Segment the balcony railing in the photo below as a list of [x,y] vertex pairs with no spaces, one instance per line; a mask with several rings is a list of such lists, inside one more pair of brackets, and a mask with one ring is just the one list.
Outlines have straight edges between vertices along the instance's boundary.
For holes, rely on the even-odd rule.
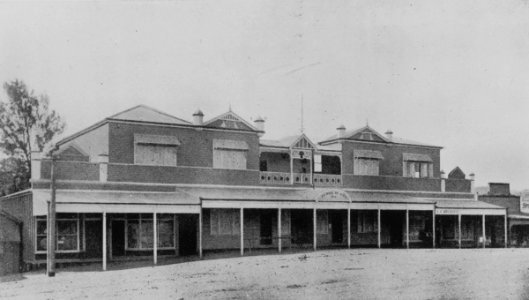
[[303,173],[293,173],[294,184],[311,184],[312,182],[312,178],[311,174]]
[[331,174],[314,174],[314,185],[317,186],[334,186],[332,187],[338,186],[342,186],[342,177],[341,175]]
[[291,175],[290,173],[280,172],[260,172],[260,183],[263,184],[272,184],[287,185],[291,184]]

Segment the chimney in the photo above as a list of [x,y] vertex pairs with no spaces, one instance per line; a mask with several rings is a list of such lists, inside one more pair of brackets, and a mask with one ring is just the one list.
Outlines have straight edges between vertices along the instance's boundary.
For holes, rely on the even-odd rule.
[[505,196],[510,195],[510,187],[509,183],[489,183],[489,195],[501,196]]
[[199,126],[203,125],[203,116],[204,116],[203,112],[199,109],[193,114],[193,124],[195,125],[199,125]]
[[471,182],[471,193],[475,193],[476,192],[475,185],[475,175],[474,173],[470,173],[469,175],[469,179]]
[[345,136],[346,127],[343,124],[341,125],[337,128],[337,134],[338,138],[341,138]]
[[392,132],[389,128],[385,133],[387,138],[390,140],[394,139],[393,138],[393,130]]
[[[264,126],[265,120],[260,116],[259,116],[254,120],[255,128],[256,126],[257,130],[262,131],[264,132],[265,128]],[[259,137],[263,136],[264,133],[259,133]]]

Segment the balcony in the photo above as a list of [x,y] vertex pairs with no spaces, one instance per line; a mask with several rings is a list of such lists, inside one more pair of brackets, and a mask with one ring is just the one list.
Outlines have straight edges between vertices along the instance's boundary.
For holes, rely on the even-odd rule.
[[[325,187],[333,187],[342,186],[342,175],[326,174],[313,174],[313,179],[311,174],[303,173],[298,173],[276,172],[269,172],[260,172],[260,183],[268,185],[281,185],[302,184],[310,185],[313,181],[314,186]],[[290,180],[292,175],[293,181]]]
[[337,187],[342,186],[342,177],[341,175],[333,174],[314,174],[314,184],[315,186],[324,187]]
[[295,173],[279,172],[275,172],[262,171],[260,174],[260,184],[277,185],[291,185],[292,183],[291,178],[293,178],[293,184],[311,184],[312,180],[311,174],[303,173]]

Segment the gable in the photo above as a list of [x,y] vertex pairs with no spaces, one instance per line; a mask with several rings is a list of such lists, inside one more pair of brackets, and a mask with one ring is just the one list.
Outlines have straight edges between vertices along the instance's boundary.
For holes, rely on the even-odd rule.
[[59,158],[60,160],[77,161],[84,161],[88,162],[89,161],[89,157],[87,154],[74,144],[70,144],[63,150],[58,152]]
[[350,136],[349,139],[358,140],[368,141],[381,142],[386,142],[385,138],[383,137],[375,131],[368,127],[362,128],[364,129],[359,130]]
[[244,130],[251,130],[256,131],[254,130],[258,130],[249,123],[233,112],[229,110],[229,112],[223,114],[204,123],[204,125],[208,127],[222,128],[226,128]]
[[144,105],[139,105],[112,116],[108,118],[113,119],[133,121],[153,122],[158,123],[183,124],[190,124],[190,122],[184,120]]
[[448,178],[451,179],[465,179],[466,176],[464,172],[458,167],[456,167],[448,174]]
[[290,146],[293,148],[314,149],[316,148],[314,144],[303,134],[304,135],[301,135],[293,145]]

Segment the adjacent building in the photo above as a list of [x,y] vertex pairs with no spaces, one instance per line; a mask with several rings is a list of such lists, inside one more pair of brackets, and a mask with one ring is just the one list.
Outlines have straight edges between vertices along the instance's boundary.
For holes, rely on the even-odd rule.
[[102,261],[105,269],[107,261],[136,256],[152,256],[155,264],[160,256],[202,255],[206,252],[236,250],[241,254],[254,249],[281,251],[294,248],[355,247],[502,247],[506,245],[506,208],[478,200],[473,190],[473,177],[456,168],[445,177],[440,169],[441,147],[398,138],[391,131],[381,134],[369,126],[353,130],[339,126],[333,135],[317,144],[303,133],[277,140],[264,140],[265,122],[261,117],[250,123],[231,110],[205,122],[202,110],[195,111],[192,122],[141,105],[109,117],[59,142],[52,158],[32,153],[32,189],[0,199],[1,208],[23,221],[23,257],[26,264],[40,264],[46,259],[48,206],[51,198],[51,170],[55,176],[57,221],[56,228],[57,239],[56,254],[58,261]]

